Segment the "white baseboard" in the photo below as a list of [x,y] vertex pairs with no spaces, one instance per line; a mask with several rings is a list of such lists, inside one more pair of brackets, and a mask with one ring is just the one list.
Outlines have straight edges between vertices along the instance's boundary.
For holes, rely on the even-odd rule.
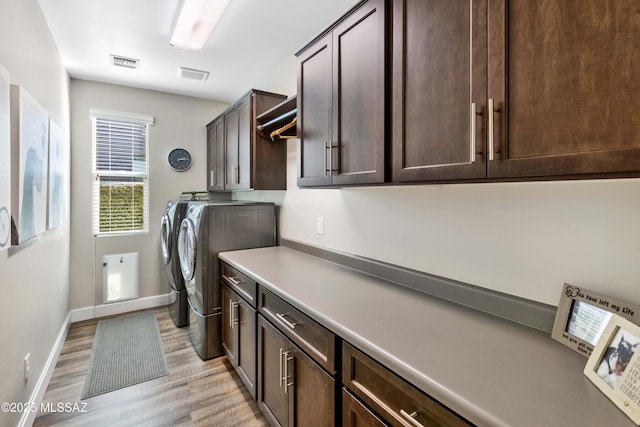
[[155,296],[101,305],[93,307],[88,307],[71,310],[71,323],[118,314],[130,312],[144,309],[157,307],[169,304],[171,294],[164,294]]
[[[56,365],[70,326],[71,312],[70,312],[63,323],[53,347],[45,364],[43,371],[38,380],[29,401],[29,407],[34,408],[40,408],[41,403]],[[24,412],[18,424],[18,427],[29,427],[33,425],[38,411]]]

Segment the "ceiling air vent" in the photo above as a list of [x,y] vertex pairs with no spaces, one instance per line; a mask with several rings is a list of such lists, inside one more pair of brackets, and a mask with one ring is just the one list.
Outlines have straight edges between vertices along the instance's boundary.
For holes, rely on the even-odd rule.
[[120,56],[113,55],[109,55],[111,56],[113,65],[115,66],[132,69],[137,69],[139,64],[139,60]]
[[209,72],[201,70],[187,68],[183,67],[179,67],[178,72],[178,76],[184,78],[202,81],[206,81],[209,75]]
[[135,70],[140,62],[140,60],[131,58],[127,58],[123,56],[111,55],[111,60],[116,67],[131,68]]

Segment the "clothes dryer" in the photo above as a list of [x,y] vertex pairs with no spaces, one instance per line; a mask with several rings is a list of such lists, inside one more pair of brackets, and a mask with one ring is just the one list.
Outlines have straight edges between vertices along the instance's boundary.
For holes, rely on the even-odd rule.
[[188,205],[187,201],[176,200],[168,201],[166,211],[161,220],[161,254],[166,274],[166,279],[169,285],[170,301],[168,308],[170,316],[174,323],[178,327],[183,327],[189,325],[189,313],[187,299],[187,293],[180,267],[177,246],[177,238],[181,222],[184,217]]
[[220,266],[217,253],[224,251],[262,247],[275,245],[275,208],[273,203],[237,202],[189,202],[185,217],[181,223],[178,239],[178,250],[182,275],[185,281],[190,316],[189,333],[192,345],[203,361],[223,354],[221,342],[221,319],[222,307]]

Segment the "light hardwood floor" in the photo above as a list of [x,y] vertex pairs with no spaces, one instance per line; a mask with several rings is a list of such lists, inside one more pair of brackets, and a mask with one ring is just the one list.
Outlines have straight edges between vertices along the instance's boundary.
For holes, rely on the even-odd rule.
[[190,345],[188,334],[185,328],[176,328],[169,316],[166,307],[154,309],[162,338],[170,375],[90,398],[84,401],[80,400],[91,353],[98,320],[75,323],[71,326],[44,398],[43,403],[55,406],[60,403],[72,405],[86,403],[86,413],[72,412],[39,413],[33,426],[88,426],[92,427],[107,426],[214,426],[218,427],[235,426],[264,426],[269,425],[225,356],[203,362]]

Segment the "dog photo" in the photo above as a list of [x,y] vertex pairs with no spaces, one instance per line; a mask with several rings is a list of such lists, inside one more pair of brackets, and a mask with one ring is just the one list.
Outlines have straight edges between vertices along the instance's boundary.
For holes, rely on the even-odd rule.
[[636,336],[627,331],[622,328],[619,328],[610,345],[605,352],[598,366],[597,371],[598,376],[604,380],[608,384],[615,389],[619,383],[620,379],[637,348],[640,341]]

